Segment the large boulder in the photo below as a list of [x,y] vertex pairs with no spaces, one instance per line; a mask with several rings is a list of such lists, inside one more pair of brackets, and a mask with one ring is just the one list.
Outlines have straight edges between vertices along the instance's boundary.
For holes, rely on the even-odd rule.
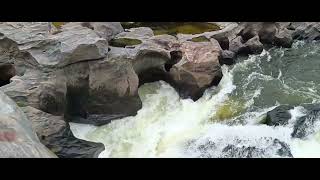
[[60,158],[96,158],[104,149],[104,145],[100,143],[89,142],[84,140],[77,139],[72,133],[69,126],[66,122],[62,116],[55,116],[44,112],[29,106],[21,108],[32,123],[32,126],[40,140],[42,144],[43,144],[53,152]]
[[[116,60],[106,59],[103,61],[91,61],[74,64],[64,68],[66,80],[66,115],[74,122],[88,123],[98,125],[106,124],[113,119],[125,117],[126,116],[135,115],[137,111],[141,108],[141,101],[138,95],[138,91],[139,80],[129,60],[114,59]],[[68,72],[74,72],[71,74]]]
[[23,76],[15,76],[11,79],[11,83],[1,87],[0,89],[17,103],[21,107],[30,106],[43,111],[49,113],[57,115],[63,115],[65,110],[65,96],[66,92],[65,83],[65,78],[61,73],[53,72],[44,72],[40,70],[34,69],[27,69]]
[[250,54],[260,54],[263,50],[263,45],[259,40],[259,36],[254,36],[254,37],[248,40],[245,44],[246,50],[244,51],[248,51],[245,53]]
[[40,142],[38,138],[31,125],[31,123],[25,115],[19,108],[10,98],[0,91],[0,134],[1,138],[0,145],[0,157],[5,158],[54,158],[57,157],[42,144]]
[[185,98],[187,97],[196,100],[201,97],[205,89],[213,85],[217,85],[222,77],[221,67],[219,63],[219,59],[221,55],[221,48],[216,40],[212,39],[212,42],[195,42],[187,41],[182,43],[180,49],[182,53],[182,59],[170,69],[170,74],[173,82],[172,82],[175,87],[178,91],[180,95]]
[[237,55],[237,54],[241,54],[246,48],[244,44],[244,41],[242,37],[240,36],[238,36],[230,40],[229,50]]
[[230,44],[230,48],[229,50],[233,52],[237,55],[239,54],[243,55],[252,54],[258,54],[262,52],[263,50],[263,44],[261,43],[258,35],[255,35],[255,36],[247,40],[243,39],[243,37],[239,36],[231,40]]

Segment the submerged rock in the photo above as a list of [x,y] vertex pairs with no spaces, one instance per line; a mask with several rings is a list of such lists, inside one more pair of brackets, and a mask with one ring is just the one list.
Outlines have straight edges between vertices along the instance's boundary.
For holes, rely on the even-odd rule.
[[267,113],[266,120],[266,124],[270,126],[276,126],[283,125],[287,125],[289,120],[291,119],[291,115],[289,111],[290,110],[294,108],[293,106],[283,105],[281,105],[272,110],[268,112]]
[[202,158],[266,158],[281,157],[288,158],[293,157],[291,153],[290,147],[285,143],[275,138],[261,138],[256,140],[260,142],[260,145],[255,145],[250,143],[250,141],[240,139],[236,139],[229,144],[221,140],[216,142],[209,139],[204,141],[196,142],[198,141],[192,141],[187,144],[187,153],[189,152],[197,157]]
[[226,158],[255,158],[270,157],[270,155],[276,155],[282,157],[293,157],[290,150],[289,146],[285,143],[278,140],[279,139],[274,139],[272,143],[268,146],[265,148],[256,147],[252,146],[245,146],[229,145],[225,147],[222,151],[223,152],[221,156],[221,157]]
[[320,106],[310,109],[306,115],[301,117],[295,122],[294,129],[291,135],[292,137],[297,138],[304,138],[316,132],[317,124],[318,122],[319,124],[320,116]]

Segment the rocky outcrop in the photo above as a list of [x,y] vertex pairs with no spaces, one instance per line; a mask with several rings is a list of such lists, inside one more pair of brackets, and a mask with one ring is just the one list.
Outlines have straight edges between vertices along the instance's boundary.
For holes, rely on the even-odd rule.
[[[16,58],[12,59],[17,76],[13,76],[13,68],[6,66],[7,71],[12,82],[1,89],[16,101],[21,106],[31,106],[44,112],[59,116],[65,115],[68,120],[76,122],[90,123],[98,125],[107,123],[117,118],[133,115],[141,108],[141,102],[137,93],[137,88],[144,83],[161,80],[165,80],[177,89],[181,97],[196,100],[201,97],[206,88],[218,84],[222,76],[221,65],[225,64],[230,65],[235,62],[235,57],[240,54],[254,54],[259,53],[263,50],[263,46],[267,44],[277,45],[286,47],[286,43],[291,44],[290,33],[294,31],[289,27],[290,23],[223,23],[220,30],[193,35],[189,34],[179,34],[175,36],[167,35],[155,35],[150,28],[142,27],[128,29],[124,32],[120,24],[115,22],[85,23],[68,23],[62,26],[58,32],[52,33],[48,32],[48,23],[0,23],[0,31],[6,36],[17,42],[15,46]],[[130,43],[120,47],[109,47],[108,42],[125,38],[121,43]],[[192,42],[192,38],[204,37],[205,41]],[[128,39],[138,40],[139,43],[126,40]],[[296,29],[303,25],[295,25]]]
[[32,123],[32,126],[40,140],[42,144],[43,144],[59,157],[62,158],[93,158],[97,157],[104,149],[104,145],[100,143],[89,142],[84,140],[77,139],[72,133],[69,126],[66,122],[62,116],[55,116],[41,111],[32,107],[28,106],[22,108],[22,109]]
[[32,128],[31,123],[25,115],[12,100],[0,91],[0,153],[0,157],[5,158],[55,158],[56,156],[43,145],[40,142],[37,136]]

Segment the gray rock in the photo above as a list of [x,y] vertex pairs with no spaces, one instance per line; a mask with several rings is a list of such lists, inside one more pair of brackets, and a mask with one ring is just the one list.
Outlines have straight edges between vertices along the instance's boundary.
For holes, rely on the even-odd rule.
[[278,33],[277,32],[274,38],[274,42],[276,46],[284,47],[286,48],[290,48],[292,46],[293,42],[292,33],[294,33],[289,30],[285,28],[281,29],[280,29]]
[[81,61],[100,59],[106,57],[108,45],[107,40],[99,37],[93,30],[74,23],[68,23],[62,27],[58,33],[54,34],[48,34],[48,23],[3,23],[0,26],[0,32],[18,43],[19,49],[28,52],[40,65],[49,66],[56,66],[60,67]]
[[220,60],[219,58],[220,62],[219,60],[220,65],[226,64],[227,65],[231,65],[235,63],[235,53],[231,51],[227,50],[223,50],[222,53]]
[[254,37],[248,40],[244,45],[246,50],[242,50],[244,51],[248,51],[244,53],[251,54],[260,54],[263,50],[263,45],[259,40],[259,36],[254,36]]
[[242,23],[241,25],[243,28],[239,35],[242,36],[243,40],[246,41],[256,36],[259,36],[260,42],[263,44],[272,45],[289,48],[292,45],[293,41],[292,37],[292,33],[291,31],[287,29],[288,23],[270,22],[252,22],[248,23]]
[[[92,61],[79,63],[68,66],[64,68],[66,79],[66,114],[71,121],[99,125],[105,124],[110,122],[110,120],[127,116],[134,115],[141,107],[141,100],[140,100],[137,92],[139,83],[138,77],[133,68],[129,60],[121,59],[114,60],[110,59],[106,59],[103,61]],[[74,72],[71,74],[68,72]]]
[[122,32],[116,35],[115,38],[123,38],[138,39],[143,41],[152,37],[154,34],[151,28],[145,27],[140,27],[136,28],[132,28],[128,29],[124,32]]
[[244,42],[241,36],[239,36],[235,38],[230,40],[229,50],[235,53],[236,54],[241,54],[246,47],[245,46],[243,43]]
[[56,156],[43,145],[40,142],[36,134],[32,128],[31,123],[25,115],[10,98],[0,91],[0,132],[1,136],[0,147],[0,157],[5,158],[55,158]]
[[15,101],[20,107],[29,106],[39,109],[43,111],[57,115],[63,115],[65,110],[65,99],[66,89],[64,86],[65,80],[63,75],[56,75],[57,72],[44,72],[39,70],[33,69],[27,69],[23,76],[14,76],[11,80],[12,82],[0,88],[3,92]]
[[223,35],[225,34],[214,34],[216,35],[212,35],[211,37],[218,41],[220,45],[223,50],[228,50],[229,48],[229,38],[225,36]]
[[291,23],[289,27],[295,32],[292,33],[293,39],[312,41],[313,40],[320,40],[320,23],[318,22],[303,22],[297,23],[299,22],[293,22],[295,23]]
[[120,22],[90,22],[90,25],[97,34],[101,37],[109,41],[113,38],[118,34],[124,31],[123,27],[121,26]]
[[46,39],[50,32],[48,22],[2,22],[4,23],[0,23],[0,33],[2,33],[6,36],[14,41],[19,45],[28,44],[26,43],[40,41]]
[[14,41],[10,39],[5,36],[0,34],[0,86],[4,85],[9,83],[11,78],[17,74],[23,74],[25,69],[20,65],[25,64],[26,67],[27,66],[34,65],[28,53],[21,52],[18,47],[18,44]]
[[100,143],[89,142],[84,140],[77,139],[72,133],[69,126],[65,121],[62,116],[55,116],[44,112],[29,106],[21,108],[31,121],[34,129],[42,144],[43,144],[53,152],[60,158],[96,158],[104,149],[104,145]]

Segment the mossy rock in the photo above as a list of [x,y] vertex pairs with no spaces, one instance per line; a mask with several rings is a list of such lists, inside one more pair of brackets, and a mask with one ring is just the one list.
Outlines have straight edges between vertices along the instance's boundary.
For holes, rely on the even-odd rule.
[[203,36],[198,36],[200,37],[195,37],[189,40],[189,41],[196,42],[210,42],[210,41],[207,37]]
[[137,39],[125,38],[115,38],[117,39],[112,39],[109,43],[110,46],[118,47],[122,47],[131,46],[137,45],[142,43],[142,41]]
[[52,22],[52,23],[55,27],[59,29],[59,27],[60,29],[62,25],[66,24],[66,22]]
[[266,114],[262,116],[258,122],[260,124],[266,124],[267,120],[267,115]]
[[139,27],[147,27],[151,28],[154,32],[155,35],[167,34],[171,35],[184,34],[201,34],[201,33],[213,31],[220,30],[219,26],[213,23],[199,22],[123,22],[121,23],[124,29],[134,28]]
[[27,102],[19,101],[15,103],[20,107],[24,107],[28,106],[28,103]]
[[230,119],[239,115],[243,112],[245,111],[245,105],[243,101],[234,99],[229,99],[222,105],[218,108],[215,115],[212,119],[213,120],[223,121],[224,120]]

